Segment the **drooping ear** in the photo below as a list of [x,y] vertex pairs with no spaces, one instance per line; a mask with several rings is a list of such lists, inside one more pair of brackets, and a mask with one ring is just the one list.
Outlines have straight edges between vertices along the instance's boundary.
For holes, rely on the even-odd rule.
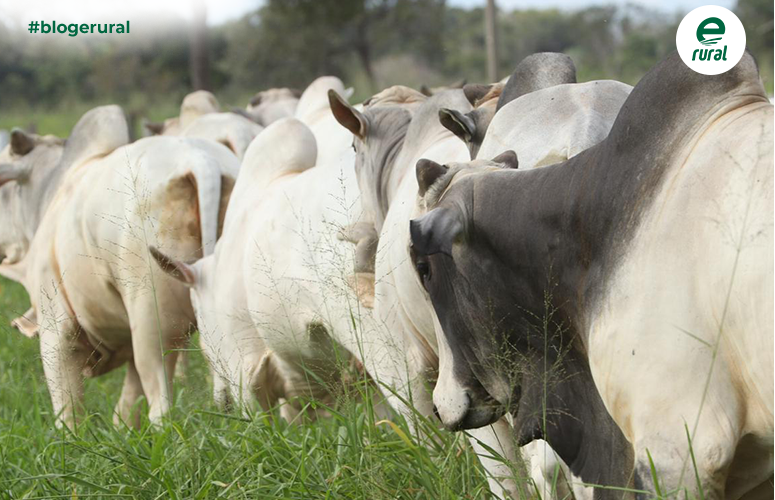
[[443,108],[439,110],[439,117],[440,123],[466,143],[470,142],[474,135],[476,127],[474,121],[468,116],[456,110]]
[[27,155],[35,146],[35,138],[18,128],[14,128],[11,133],[10,141],[12,153],[19,156]]
[[291,93],[294,97],[299,98],[302,96],[303,92],[303,91],[300,90],[295,88],[290,88],[292,89],[289,89]]
[[432,91],[426,84],[422,84],[419,89],[422,94],[429,97],[433,95]]
[[448,167],[445,166],[428,159],[420,159],[416,165],[416,173],[420,196],[424,196],[429,188],[441,177],[448,172]]
[[17,182],[25,180],[29,174],[29,167],[20,165],[13,163],[11,164],[0,164],[0,186],[1,186],[8,182],[17,181]]
[[153,246],[148,246],[149,251],[161,269],[167,274],[181,282],[188,287],[193,287],[196,283],[196,273],[192,266],[171,258],[160,251]]
[[505,168],[510,169],[518,169],[518,159],[516,153],[512,150],[508,150],[493,158],[491,161],[495,163],[500,164]]
[[146,122],[144,125],[145,129],[152,135],[161,135],[164,130],[164,124],[156,122]]
[[430,255],[441,253],[451,256],[453,244],[463,229],[463,224],[460,218],[459,212],[449,208],[437,208],[418,218],[410,221],[410,232],[412,247],[419,255]]
[[364,138],[366,134],[366,121],[363,115],[348,103],[334,90],[330,89],[328,92],[329,102],[332,112],[337,121],[360,139]]
[[259,93],[250,98],[249,105],[255,107],[259,105],[260,104],[262,99],[262,95]]
[[476,102],[486,95],[491,89],[493,85],[489,84],[467,84],[462,87],[464,94],[466,98],[472,106],[476,104]]

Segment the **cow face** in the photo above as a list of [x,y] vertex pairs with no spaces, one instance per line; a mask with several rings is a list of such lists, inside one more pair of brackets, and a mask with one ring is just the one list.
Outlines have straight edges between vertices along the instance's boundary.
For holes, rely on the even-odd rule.
[[390,177],[390,172],[402,147],[411,118],[411,112],[401,104],[382,105],[373,99],[367,102],[362,113],[347,103],[335,92],[330,91],[329,98],[332,111],[338,122],[354,134],[353,147],[356,153],[355,170],[364,209],[372,216],[373,220],[382,220],[387,212],[388,205],[386,180]]
[[427,214],[410,222],[411,247],[410,254],[419,277],[433,304],[439,349],[439,378],[432,397],[437,414],[447,428],[454,430],[484,426],[496,421],[519,397],[519,367],[512,365],[514,340],[508,329],[509,308],[502,308],[499,300],[491,300],[503,296],[508,282],[491,277],[504,275],[498,268],[499,260],[473,223],[474,207],[471,185],[477,176],[489,171],[517,167],[517,155],[509,151],[490,161],[477,160],[468,164],[453,164],[445,166],[423,159],[417,165],[419,192],[431,209]]
[[51,168],[58,163],[63,151],[63,141],[53,136],[41,136],[26,133],[19,129],[14,129],[11,134],[10,142],[0,153],[0,215],[0,261],[4,264],[13,264],[23,259],[33,235],[25,230],[25,220],[32,218],[31,214],[36,208],[33,188],[39,177],[47,175]]

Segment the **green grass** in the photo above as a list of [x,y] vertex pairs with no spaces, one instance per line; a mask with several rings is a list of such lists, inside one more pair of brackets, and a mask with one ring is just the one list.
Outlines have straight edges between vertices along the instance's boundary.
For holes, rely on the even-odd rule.
[[279,419],[278,411],[246,419],[221,413],[211,402],[209,373],[200,352],[193,352],[187,379],[176,385],[176,405],[168,421],[158,429],[150,427],[145,417],[140,431],[112,426],[112,410],[120,392],[124,368],[85,383],[87,417],[73,434],[56,428],[41,364],[37,339],[28,339],[8,326],[10,319],[25,311],[29,302],[21,286],[0,278],[0,498],[109,498],[120,497],[146,499],[169,498],[282,498],[435,499],[486,498],[490,495],[480,466],[462,434],[429,431],[435,434],[434,444],[418,443],[416,437],[405,441],[406,425],[397,419],[398,428],[379,422],[370,407],[345,397],[337,404],[332,417],[301,425],[290,425]]

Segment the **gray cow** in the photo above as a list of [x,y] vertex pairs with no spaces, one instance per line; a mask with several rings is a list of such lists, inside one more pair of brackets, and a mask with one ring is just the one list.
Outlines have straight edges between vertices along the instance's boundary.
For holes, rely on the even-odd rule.
[[[441,373],[432,398],[443,423],[450,429],[478,427],[496,421],[510,411],[522,444],[543,437],[584,482],[657,491],[651,477],[653,468],[663,491],[683,491],[708,498],[771,498],[773,493],[773,106],[768,102],[753,58],[747,53],[732,71],[712,77],[691,72],[675,53],[652,69],[632,91],[605,141],[565,162],[539,169],[456,173],[428,162],[419,163],[418,179],[430,212],[411,222],[412,260],[435,309]],[[620,497],[623,492],[596,488],[596,497]]]

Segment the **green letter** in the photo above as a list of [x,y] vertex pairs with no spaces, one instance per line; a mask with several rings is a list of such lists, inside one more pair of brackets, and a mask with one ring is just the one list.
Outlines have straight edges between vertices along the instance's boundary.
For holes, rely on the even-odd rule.
[[[705,39],[705,35],[723,35],[725,32],[725,24],[718,18],[714,17],[710,17],[701,22],[699,26],[698,26],[696,34],[698,41],[704,45],[712,45],[722,38],[721,37]],[[710,24],[714,24],[718,27],[712,28],[706,28]]]
[[116,25],[112,23],[109,26],[109,33],[113,33],[113,31],[112,31],[114,26]]
[[693,53],[692,61],[694,61],[697,54],[699,50],[700,49],[695,49]]
[[86,34],[84,33],[88,33],[89,27],[87,24],[81,24],[80,27],[80,32]]

